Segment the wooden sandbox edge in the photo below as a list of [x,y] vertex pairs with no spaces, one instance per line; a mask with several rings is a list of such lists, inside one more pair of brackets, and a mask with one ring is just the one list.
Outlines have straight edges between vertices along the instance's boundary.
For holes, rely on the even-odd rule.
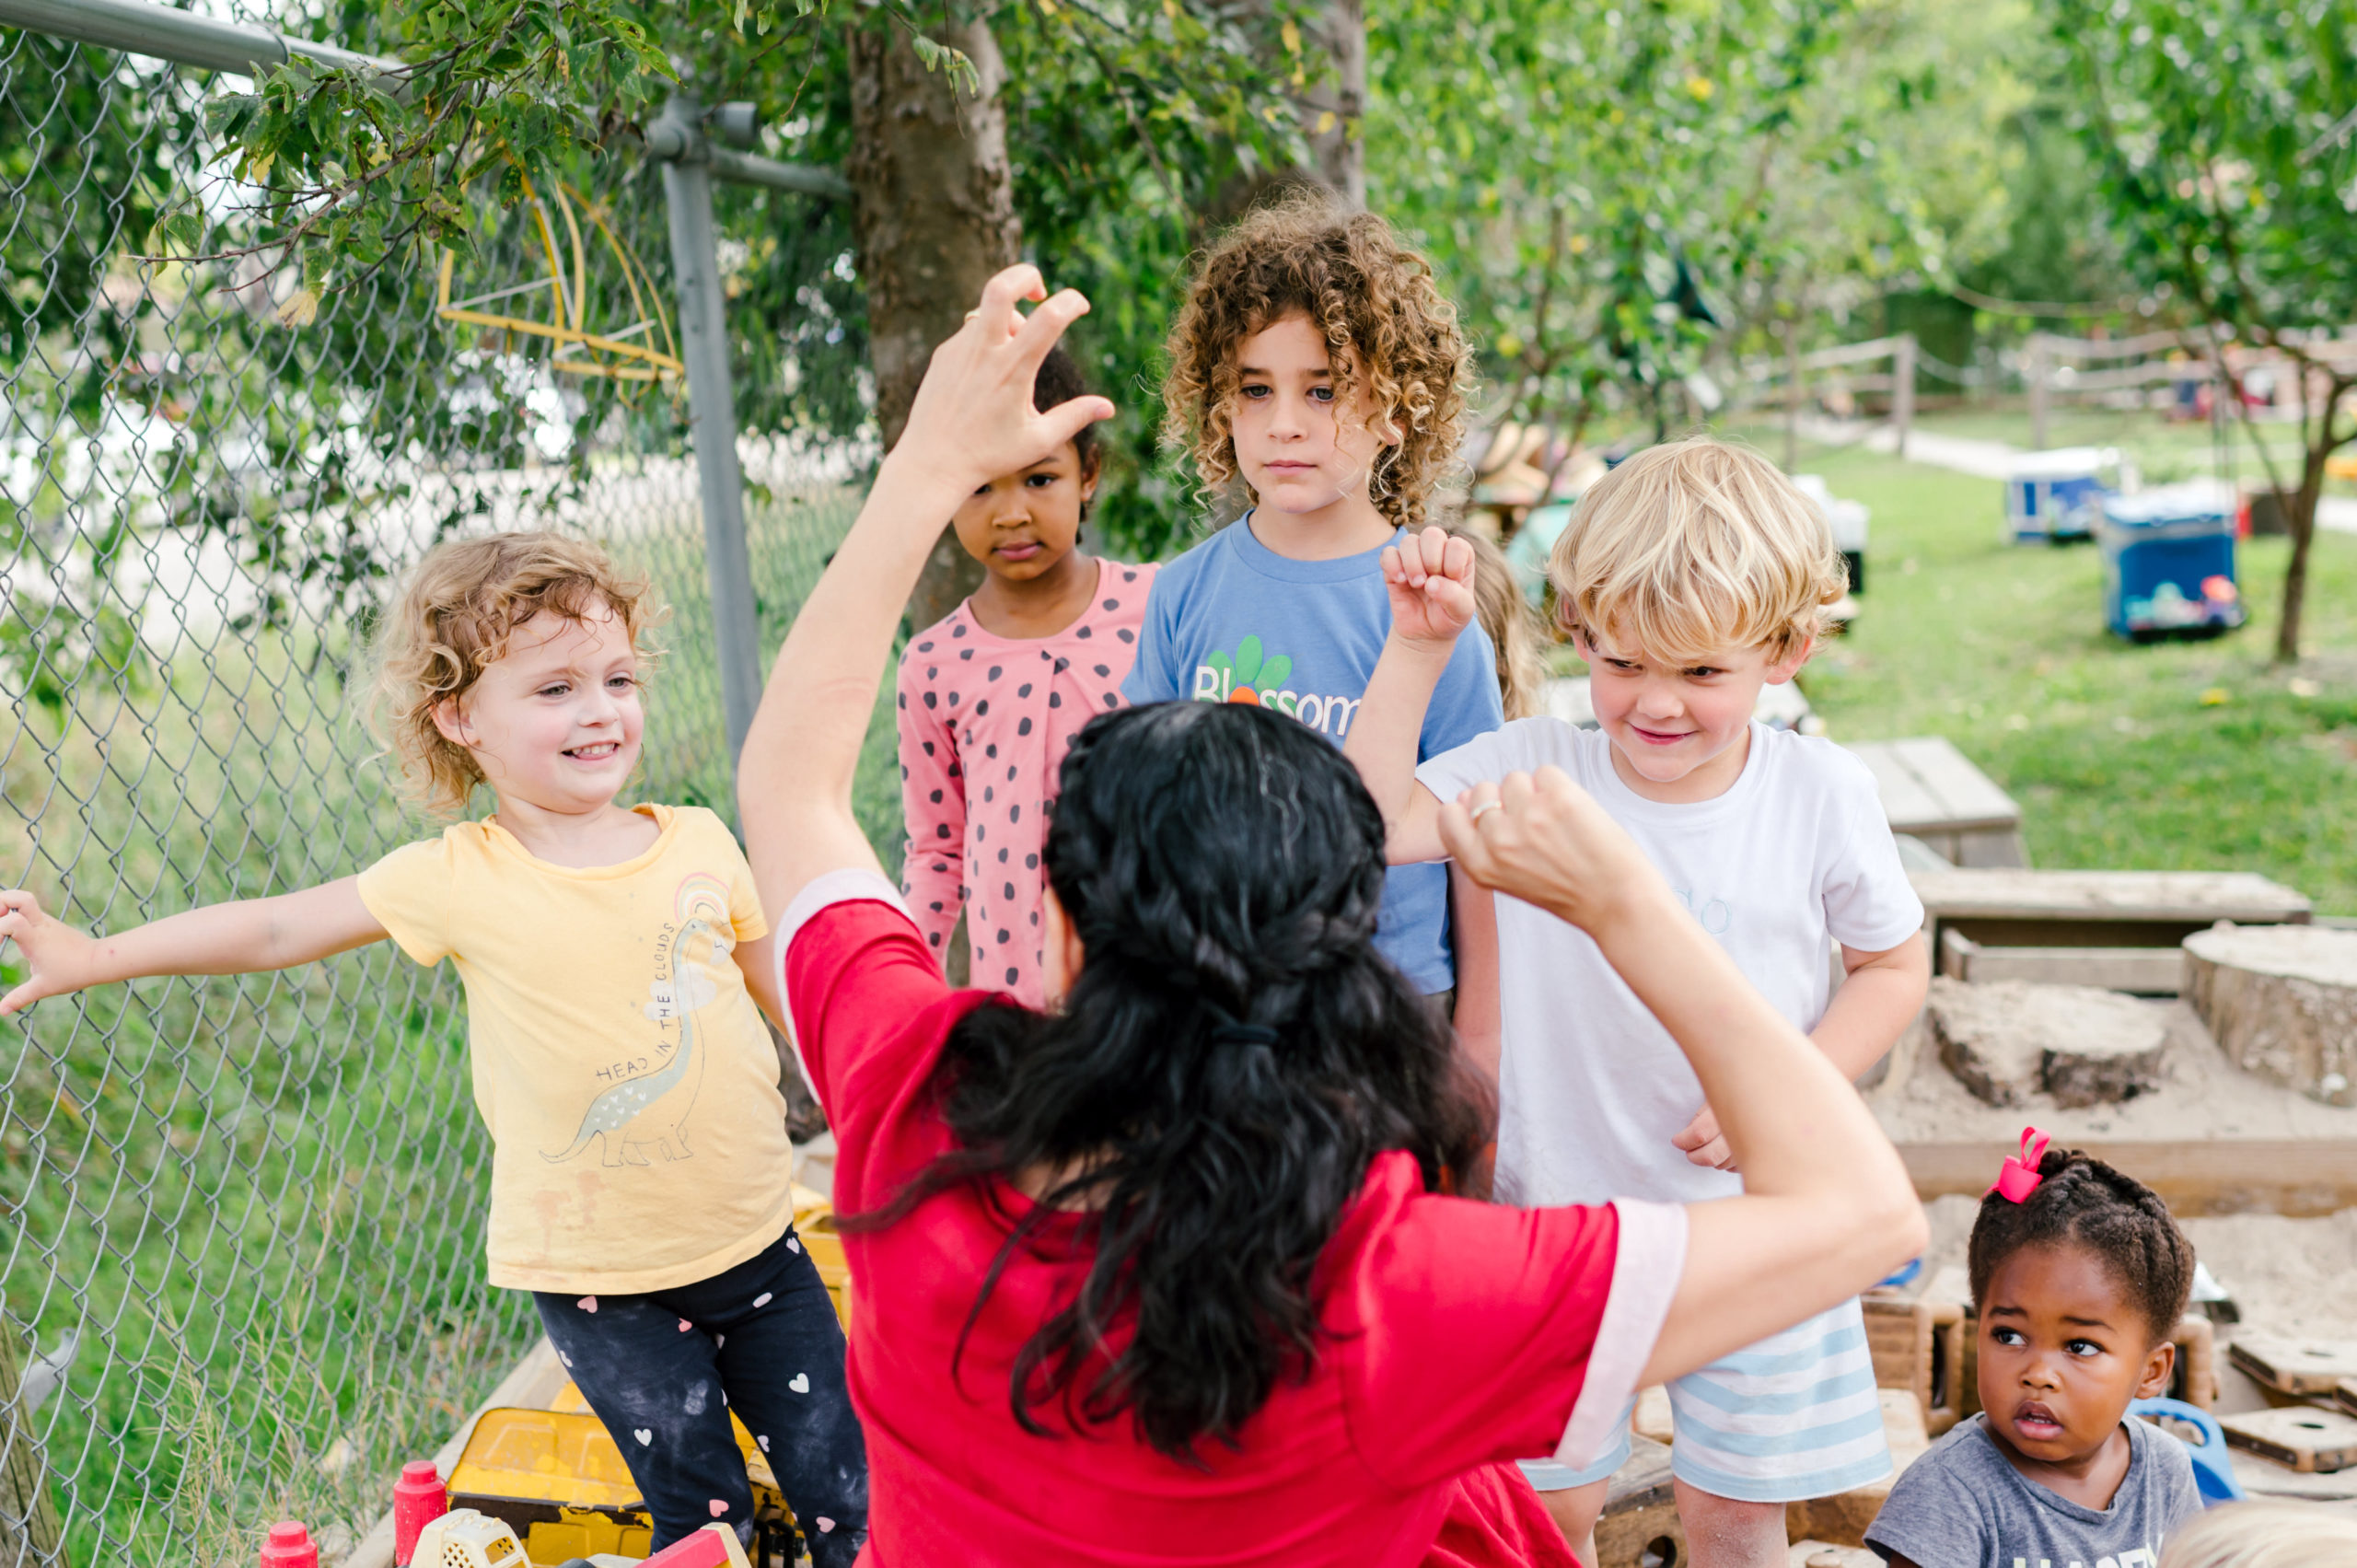
[[[2265,1212],[2300,1217],[2321,1216],[2357,1205],[2357,1139],[2304,1139],[2112,1140],[2059,1139],[2105,1160],[2154,1189],[2180,1217]],[[2019,1153],[2014,1142],[1973,1140],[1952,1142],[1909,1142],[1897,1145],[1922,1200],[1951,1194],[1979,1195],[1987,1190],[2004,1157]]]

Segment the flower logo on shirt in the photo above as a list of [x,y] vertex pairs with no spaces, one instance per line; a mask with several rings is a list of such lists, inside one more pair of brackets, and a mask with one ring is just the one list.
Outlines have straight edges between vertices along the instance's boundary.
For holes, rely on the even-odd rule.
[[[1292,660],[1284,655],[1266,656],[1260,638],[1248,634],[1242,638],[1232,659],[1225,651],[1213,651],[1199,668],[1195,694],[1196,700],[1237,702],[1261,704],[1265,694],[1281,689],[1292,670]],[[1205,674],[1215,676],[1215,679],[1206,682]]]

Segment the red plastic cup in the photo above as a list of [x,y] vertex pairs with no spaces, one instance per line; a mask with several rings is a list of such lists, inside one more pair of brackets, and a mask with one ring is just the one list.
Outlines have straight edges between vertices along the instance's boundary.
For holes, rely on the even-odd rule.
[[306,1526],[300,1522],[284,1521],[272,1525],[260,1554],[260,1568],[320,1568],[319,1547],[310,1539]]
[[407,1568],[412,1557],[417,1540],[424,1525],[448,1511],[447,1493],[435,1463],[429,1459],[406,1462],[394,1489],[395,1562],[399,1568]]

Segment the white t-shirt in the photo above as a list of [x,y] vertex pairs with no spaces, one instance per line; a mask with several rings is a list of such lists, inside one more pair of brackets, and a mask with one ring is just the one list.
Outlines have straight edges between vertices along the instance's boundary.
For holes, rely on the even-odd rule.
[[[1590,793],[1635,841],[1695,916],[1778,1011],[1805,1032],[1822,1018],[1830,991],[1828,937],[1865,952],[1892,948],[1920,929],[1924,914],[1905,874],[1868,768],[1831,742],[1754,725],[1745,770],[1726,793],[1703,803],[1667,805],[1640,797],[1613,771],[1608,737],[1545,716],[1516,721],[1422,764],[1416,776],[1445,802],[1473,784],[1552,764]],[[1502,1118],[1496,1167],[1499,1200],[1527,1205],[1600,1202],[1614,1197],[1695,1202],[1740,1192],[1740,1176],[1694,1165],[1671,1142],[1704,1103],[1698,1079],[1670,1035],[1618,977],[1588,935],[1531,904],[1499,895],[1497,915],[1503,1016]]]

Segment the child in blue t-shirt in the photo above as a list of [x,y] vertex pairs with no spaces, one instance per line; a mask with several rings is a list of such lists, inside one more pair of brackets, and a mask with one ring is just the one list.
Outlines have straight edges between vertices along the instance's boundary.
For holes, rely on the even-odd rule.
[[[1403,528],[1422,525],[1434,483],[1459,441],[1469,352],[1422,258],[1400,244],[1383,219],[1306,195],[1253,213],[1211,250],[1171,335],[1164,398],[1171,436],[1184,441],[1211,488],[1243,482],[1255,505],[1246,516],[1162,569],[1151,589],[1135,663],[1121,690],[1132,703],[1184,699],[1259,703],[1298,719],[1339,745],[1345,738],[1391,627],[1380,555]],[[1454,988],[1446,865],[1400,865],[1389,871],[1376,943],[1413,986],[1430,995]],[[1446,751],[1500,726],[1503,716],[1492,647],[1477,632],[1460,638],[1422,725],[1420,760]]]

